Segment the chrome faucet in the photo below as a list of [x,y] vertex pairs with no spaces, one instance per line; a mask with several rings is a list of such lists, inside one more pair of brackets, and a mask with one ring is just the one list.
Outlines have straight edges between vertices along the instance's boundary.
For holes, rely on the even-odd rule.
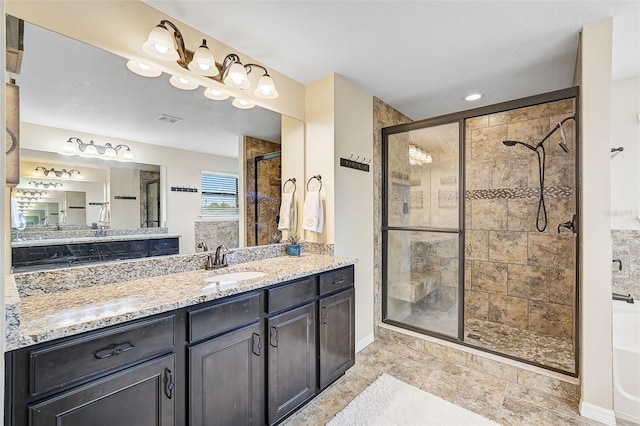
[[213,263],[213,267],[215,268],[219,268],[226,267],[228,266],[226,258],[226,254],[227,254],[229,250],[228,249],[223,243],[216,248],[215,255]]
[[626,294],[612,293],[612,299],[618,301],[624,301],[628,303],[632,304],[634,303],[634,299],[633,298],[630,294]]
[[212,256],[208,249],[208,245],[204,242],[200,242],[197,247],[198,248],[202,248],[204,253],[206,253],[207,257],[205,267],[206,270],[210,270],[215,268]]

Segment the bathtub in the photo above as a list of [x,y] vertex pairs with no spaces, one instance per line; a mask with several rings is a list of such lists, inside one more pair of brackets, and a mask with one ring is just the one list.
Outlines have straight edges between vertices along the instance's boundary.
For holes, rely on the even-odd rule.
[[622,301],[613,301],[613,373],[614,395],[614,409],[617,417],[640,424],[640,300],[633,304]]

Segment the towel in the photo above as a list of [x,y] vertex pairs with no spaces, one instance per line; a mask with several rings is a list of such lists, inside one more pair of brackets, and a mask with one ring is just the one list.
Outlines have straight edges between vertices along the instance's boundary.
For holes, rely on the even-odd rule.
[[304,203],[303,220],[303,224],[302,228],[314,232],[319,233],[323,233],[324,217],[321,195],[320,191],[308,191]]
[[290,193],[283,193],[282,198],[279,215],[278,230],[292,232],[296,232],[297,224],[297,218],[295,201],[294,197],[295,191]]
[[23,214],[20,212],[17,199],[15,197],[11,197],[11,227],[17,230],[24,230],[26,227],[26,220]]
[[100,222],[105,223],[105,224],[110,222],[110,212],[109,203],[107,202],[108,203],[104,203],[100,210],[99,214],[99,218],[98,222]]

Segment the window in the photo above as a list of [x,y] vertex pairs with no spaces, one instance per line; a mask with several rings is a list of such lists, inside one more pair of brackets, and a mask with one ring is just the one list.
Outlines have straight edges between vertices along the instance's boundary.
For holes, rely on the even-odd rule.
[[201,177],[201,212],[202,216],[229,216],[238,217],[239,212],[238,193],[238,179],[237,175],[226,174],[203,171]]

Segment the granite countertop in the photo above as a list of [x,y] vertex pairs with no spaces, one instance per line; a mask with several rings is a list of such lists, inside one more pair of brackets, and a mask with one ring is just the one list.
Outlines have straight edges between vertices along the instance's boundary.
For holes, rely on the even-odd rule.
[[[48,294],[20,297],[12,274],[5,276],[6,340],[5,350],[9,351],[39,343],[98,329],[120,323],[205,302],[353,264],[357,261],[351,258],[312,254],[304,254],[299,257],[284,256],[243,263],[216,270],[197,270],[96,286]],[[211,282],[205,279],[218,275],[242,271],[256,271],[266,273],[263,277],[242,281],[226,286],[214,285],[204,290]]]
[[182,236],[179,234],[160,233],[156,234],[141,234],[121,235],[99,236],[77,237],[57,238],[37,239],[18,241],[11,241],[11,247],[23,247],[46,246],[70,244],[75,244],[99,242],[129,241],[134,240],[159,239],[166,238],[178,238]]

